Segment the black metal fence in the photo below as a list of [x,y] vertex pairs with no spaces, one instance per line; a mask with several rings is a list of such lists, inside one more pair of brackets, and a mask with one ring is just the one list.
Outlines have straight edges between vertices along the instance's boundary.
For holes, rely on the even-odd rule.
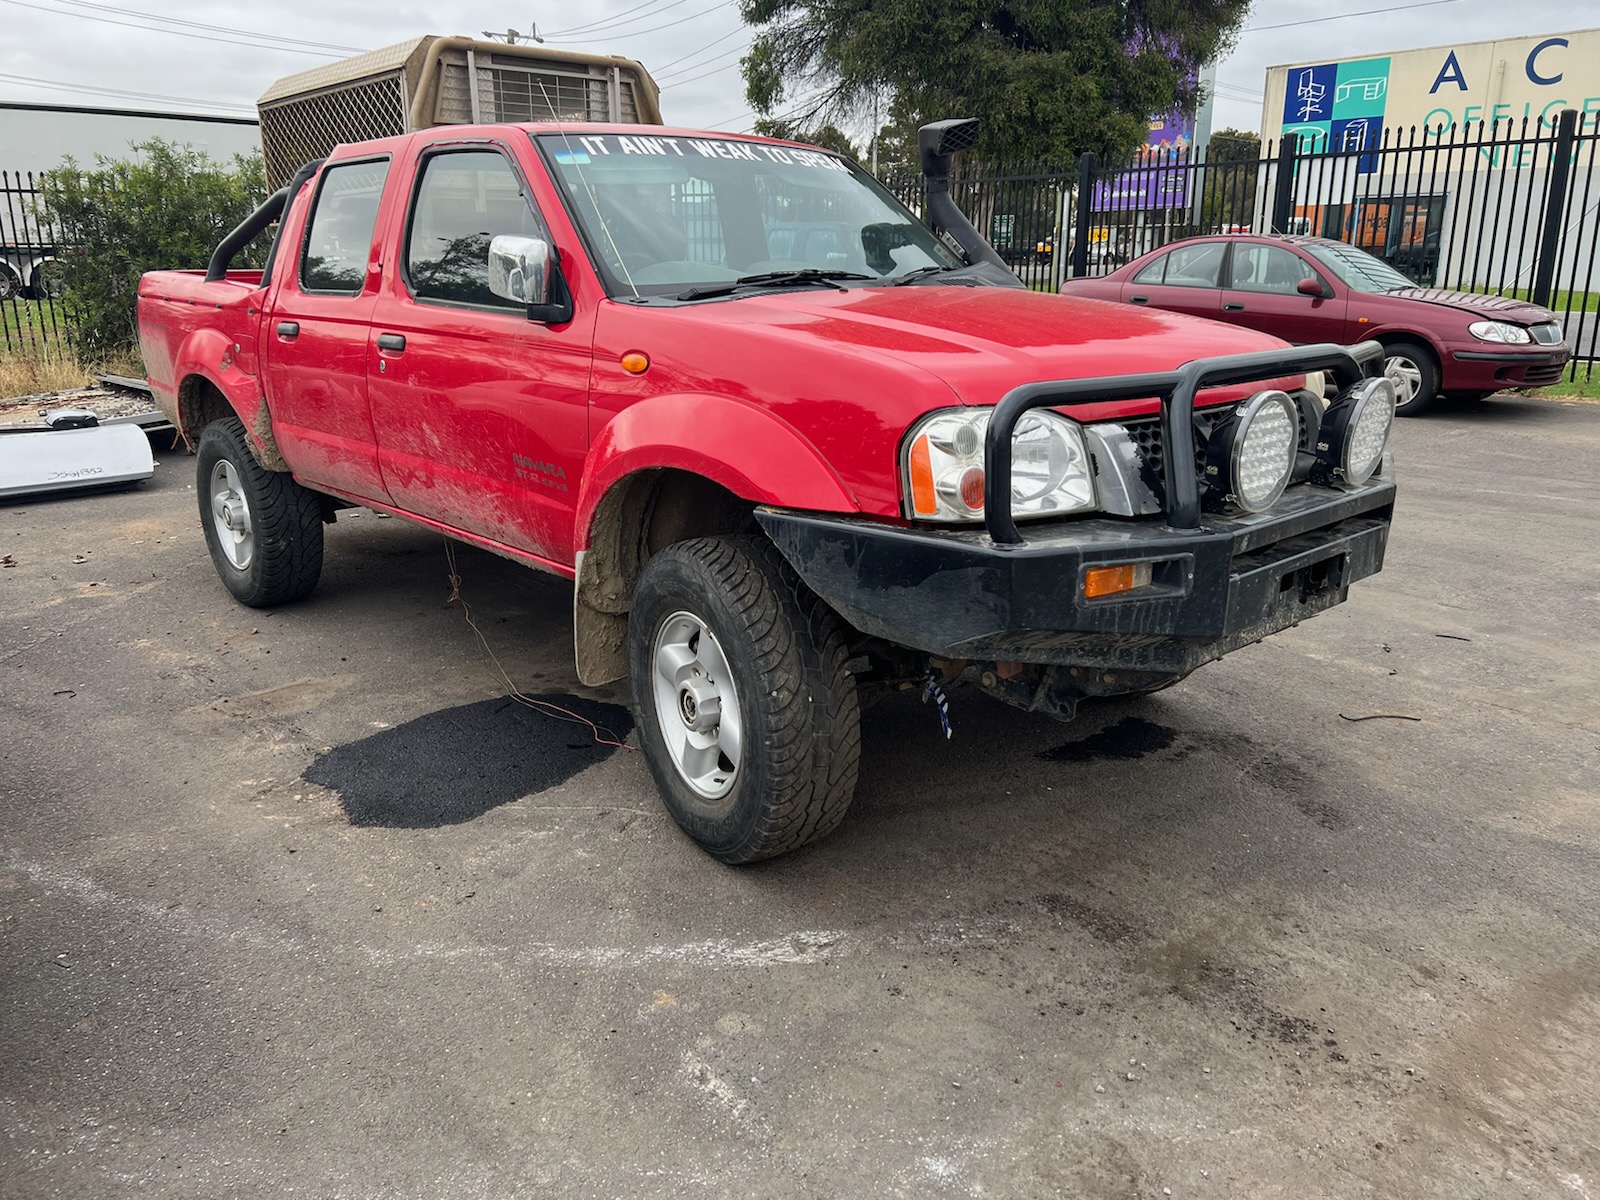
[[[1293,135],[1244,155],[1149,148],[1120,166],[1104,167],[1092,157],[994,167],[963,161],[952,187],[957,202],[1028,285],[1055,291],[1063,278],[1103,273],[1178,238],[1223,232],[1312,234],[1347,241],[1383,259],[1422,285],[1534,299],[1556,311],[1575,354],[1570,377],[1592,378],[1600,361],[1600,113],[1566,111],[1551,119],[1459,125],[1436,129],[1343,129],[1337,145],[1324,135]],[[32,173],[0,171],[0,352],[49,353],[73,328],[73,315],[60,298],[54,258],[61,242],[42,212],[43,180]],[[916,211],[923,211],[921,175],[891,173],[883,181]]]
[[74,325],[72,314],[63,302],[56,256],[61,241],[43,212],[44,180],[30,172],[0,171],[0,352],[45,355],[62,348]]
[[[1322,236],[1349,242],[1381,258],[1422,285],[1531,299],[1556,311],[1575,354],[1569,378],[1591,378],[1600,354],[1600,114],[1568,110],[1551,119],[1407,130],[1346,128],[1339,143],[1294,134],[1243,156],[1150,148],[1127,163],[1105,168],[1089,154],[1074,160],[993,167],[965,162],[951,185],[954,198],[1024,281],[1036,289],[1057,290],[1063,278],[1103,274],[1173,240],[1202,234],[1282,232]],[[921,176],[901,173],[883,181],[915,211],[923,211]]]

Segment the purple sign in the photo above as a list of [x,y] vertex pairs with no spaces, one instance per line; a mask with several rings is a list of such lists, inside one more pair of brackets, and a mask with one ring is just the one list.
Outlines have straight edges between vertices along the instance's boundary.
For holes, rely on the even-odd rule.
[[1152,120],[1145,144],[1135,152],[1133,167],[1095,185],[1091,206],[1098,211],[1185,208],[1189,201],[1189,172],[1187,164],[1195,133],[1195,120],[1182,112]]

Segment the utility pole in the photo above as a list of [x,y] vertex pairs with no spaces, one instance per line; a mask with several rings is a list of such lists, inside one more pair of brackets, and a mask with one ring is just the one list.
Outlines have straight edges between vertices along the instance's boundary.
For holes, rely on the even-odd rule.
[[870,171],[875,178],[878,173],[878,144],[881,125],[880,110],[880,90],[875,86],[873,93],[873,125],[871,145],[871,158]]

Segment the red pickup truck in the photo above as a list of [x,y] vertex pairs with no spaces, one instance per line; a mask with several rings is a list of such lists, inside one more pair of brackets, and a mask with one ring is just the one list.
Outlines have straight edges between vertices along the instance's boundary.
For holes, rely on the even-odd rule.
[[[860,697],[877,689],[920,688],[945,706],[945,689],[960,681],[1024,708],[1070,719],[1081,698],[1149,691],[1335,604],[1382,563],[1394,497],[1385,445],[1396,400],[1371,344],[1303,346],[1197,319],[1027,291],[950,200],[948,174],[974,123],[952,120],[921,131],[927,220],[919,221],[855,165],[825,150],[763,139],[649,127],[526,125],[450,127],[343,147],[306,168],[220,245],[207,270],[151,272],[138,288],[140,341],[156,397],[196,451],[202,526],[222,582],[245,605],[277,605],[306,596],[318,581],[325,524],[353,504],[388,512],[573,581],[577,674],[587,685],[629,679],[641,746],[671,815],[707,852],[734,863],[782,853],[825,835],[841,821],[856,788]],[[277,224],[265,270],[228,270],[239,248]]]

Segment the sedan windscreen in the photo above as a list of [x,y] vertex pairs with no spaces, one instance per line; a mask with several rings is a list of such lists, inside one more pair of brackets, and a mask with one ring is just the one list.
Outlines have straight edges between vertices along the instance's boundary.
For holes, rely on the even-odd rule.
[[833,154],[742,139],[559,133],[534,135],[612,295],[635,297],[665,296],[769,273],[810,271],[883,278],[902,276],[925,268],[957,268],[963,262],[867,174]]
[[1379,259],[1356,247],[1344,243],[1330,242],[1307,242],[1302,248],[1326,266],[1351,289],[1360,292],[1379,293],[1417,286],[1415,282]]

